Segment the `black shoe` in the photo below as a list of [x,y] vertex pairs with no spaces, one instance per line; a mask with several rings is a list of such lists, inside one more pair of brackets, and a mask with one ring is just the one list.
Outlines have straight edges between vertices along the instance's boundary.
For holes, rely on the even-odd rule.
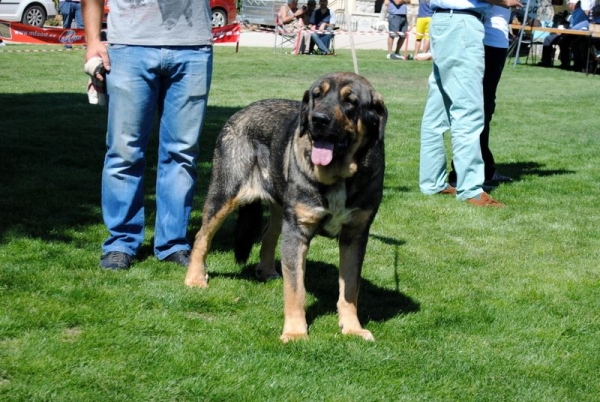
[[108,252],[101,257],[100,265],[103,269],[110,270],[128,270],[133,260],[133,257],[123,252]]
[[189,262],[190,250],[181,250],[173,253],[161,261],[169,262],[173,262],[187,268],[189,264]]
[[499,184],[504,183],[510,183],[514,180],[510,177],[499,174],[495,172],[491,179],[483,181],[485,186],[490,186],[495,187]]

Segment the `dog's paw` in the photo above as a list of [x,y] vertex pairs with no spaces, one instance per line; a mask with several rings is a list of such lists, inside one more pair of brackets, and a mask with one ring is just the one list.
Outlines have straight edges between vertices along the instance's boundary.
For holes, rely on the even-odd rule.
[[305,332],[301,333],[297,333],[285,332],[280,336],[280,340],[284,343],[287,343],[291,341],[302,340],[308,340],[308,334]]
[[266,273],[260,270],[256,270],[255,273],[257,279],[261,281],[267,282],[272,280],[276,280],[281,278],[280,274],[276,272],[272,273]]
[[185,285],[189,287],[206,288],[208,287],[208,275],[204,275],[206,276],[198,278],[196,277],[186,277],[185,281]]
[[281,276],[276,270],[274,266],[270,267],[265,267],[261,264],[258,264],[255,270],[255,275],[258,280],[266,282],[269,281],[279,279],[281,278]]
[[349,329],[341,328],[341,331],[343,335],[349,335],[358,336],[362,338],[367,341],[375,341],[375,339],[371,332],[367,330],[362,328],[356,329]]

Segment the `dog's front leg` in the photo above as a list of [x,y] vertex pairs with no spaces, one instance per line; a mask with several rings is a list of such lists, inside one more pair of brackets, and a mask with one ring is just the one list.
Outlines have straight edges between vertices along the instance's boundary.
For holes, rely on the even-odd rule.
[[282,246],[281,251],[282,271],[284,286],[284,323],[283,332],[280,338],[284,343],[297,339],[304,339],[308,338],[308,327],[306,319],[305,310],[306,291],[305,289],[304,278],[306,263],[306,258],[309,247],[309,240],[301,230],[297,222],[292,217],[293,222],[287,219],[284,220],[283,225]]
[[339,318],[339,325],[343,334],[356,335],[361,337],[366,340],[373,341],[375,340],[371,332],[363,328],[359,321],[357,311],[359,289],[361,277],[362,266],[364,259],[368,237],[368,233],[371,220],[371,213],[367,211],[361,211],[354,214],[352,222],[343,226],[339,239],[340,255],[339,278],[339,297],[337,305]]

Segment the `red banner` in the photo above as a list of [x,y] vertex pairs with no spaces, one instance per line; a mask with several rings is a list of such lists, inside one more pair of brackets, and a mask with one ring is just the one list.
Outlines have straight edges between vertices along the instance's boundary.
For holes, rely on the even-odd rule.
[[238,43],[240,38],[240,32],[241,34],[240,25],[237,23],[218,28],[212,28],[213,40],[214,43]]
[[[18,43],[39,44],[60,44],[67,45],[80,44],[82,45],[86,43],[84,29],[68,29],[58,28],[36,27],[15,22],[0,21],[0,39]],[[233,24],[218,28],[213,28],[213,43],[235,43],[239,42],[240,32],[240,28],[239,24]]]

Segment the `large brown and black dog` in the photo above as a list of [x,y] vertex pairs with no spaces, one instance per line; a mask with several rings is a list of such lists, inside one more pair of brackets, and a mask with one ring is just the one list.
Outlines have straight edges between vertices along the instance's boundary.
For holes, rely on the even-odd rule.
[[259,263],[256,269],[257,277],[265,280],[278,276],[275,266],[275,250],[278,239],[282,233],[281,261],[284,284],[284,326],[281,340],[285,342],[307,336],[308,329],[305,314],[305,292],[304,279],[307,253],[311,239],[318,234],[338,238],[340,251],[339,268],[339,299],[337,303],[340,327],[343,334],[357,335],[367,340],[374,340],[373,335],[361,326],[357,314],[358,290],[370,226],[378,209],[382,196],[384,172],[384,133],[387,117],[387,110],[381,97],[364,77],[349,73],[332,73],[319,79],[305,93],[302,101],[275,99],[259,101],[239,111],[228,120],[218,137],[214,153],[212,177],[203,211],[202,226],[196,236],[185,281],[188,286],[207,287],[207,278],[205,263],[213,236],[228,215],[239,206],[235,252],[238,262],[245,262],[251,250],[253,236],[248,232],[259,227],[262,217],[261,200],[270,203],[270,222],[263,235]]

